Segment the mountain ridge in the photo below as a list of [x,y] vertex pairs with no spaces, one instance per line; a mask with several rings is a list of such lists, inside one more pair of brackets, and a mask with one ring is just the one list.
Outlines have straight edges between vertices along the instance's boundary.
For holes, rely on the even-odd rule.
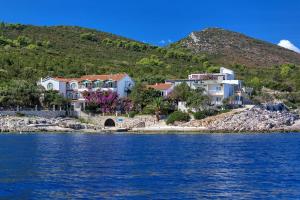
[[191,51],[196,54],[201,53],[205,53],[211,56],[216,63],[221,63],[226,65],[241,64],[248,66],[264,66],[268,67],[274,65],[278,65],[288,63],[300,64],[300,54],[290,50],[268,42],[258,39],[253,38],[239,32],[231,31],[221,28],[207,28],[200,31],[195,31],[191,32],[188,36],[176,42],[175,46],[190,50]]

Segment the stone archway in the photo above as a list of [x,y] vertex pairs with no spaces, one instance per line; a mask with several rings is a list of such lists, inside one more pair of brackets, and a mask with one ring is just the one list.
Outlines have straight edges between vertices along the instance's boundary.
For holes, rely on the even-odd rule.
[[106,127],[115,127],[115,121],[113,119],[109,118],[110,119],[106,119],[104,125]]

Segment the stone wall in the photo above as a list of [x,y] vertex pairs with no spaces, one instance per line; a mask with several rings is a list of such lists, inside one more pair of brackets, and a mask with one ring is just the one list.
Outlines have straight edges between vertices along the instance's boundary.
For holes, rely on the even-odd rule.
[[36,111],[32,110],[34,111],[0,111],[0,116],[16,116],[18,112],[19,113],[22,114],[26,116],[32,116],[48,118],[65,117],[66,115],[66,111]]
[[105,123],[108,119],[112,119],[114,121],[115,125],[115,127],[120,128],[129,128],[142,127],[155,125],[157,122],[155,116],[147,115],[138,115],[133,118],[126,117],[122,116],[111,116],[93,115],[89,115],[85,113],[81,112],[79,116],[77,117],[79,117],[86,120],[91,123],[95,124],[98,128],[103,128],[105,127]]

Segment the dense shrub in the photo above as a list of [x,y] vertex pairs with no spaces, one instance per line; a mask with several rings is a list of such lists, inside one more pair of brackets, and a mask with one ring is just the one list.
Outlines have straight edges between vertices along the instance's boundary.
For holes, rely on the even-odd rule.
[[134,111],[130,111],[128,114],[128,115],[130,118],[134,118],[136,114],[136,112]]
[[97,38],[95,34],[91,33],[84,33],[80,35],[80,38],[84,40],[95,41],[97,41]]
[[85,107],[85,111],[89,113],[99,113],[100,111],[100,110],[97,104],[95,103],[89,103],[91,104],[87,104]]
[[194,115],[194,118],[198,120],[203,119],[207,117],[202,111],[198,111],[200,112],[196,112],[192,115]]
[[174,112],[168,116],[168,118],[166,122],[168,124],[172,124],[176,121],[187,122],[190,120],[190,117],[188,113],[185,113],[180,111],[176,111]]
[[199,111],[194,113],[194,118],[198,120],[203,119],[207,117],[215,115],[219,113],[218,111],[214,110],[202,110],[204,111]]
[[143,108],[142,113],[143,114],[147,115],[151,115],[155,114],[155,110],[153,106],[150,104],[149,104]]

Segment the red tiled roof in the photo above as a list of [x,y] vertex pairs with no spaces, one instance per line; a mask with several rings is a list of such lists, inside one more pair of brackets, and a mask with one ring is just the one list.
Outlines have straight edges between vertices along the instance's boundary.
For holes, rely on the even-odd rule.
[[86,75],[81,77],[82,80],[88,80],[92,81],[99,80],[111,80],[118,81],[122,79],[126,76],[128,75],[125,73],[121,73],[119,74],[113,74],[107,75],[109,74],[103,75]]
[[148,88],[152,88],[156,90],[166,90],[172,87],[174,85],[167,83],[157,83],[153,85],[147,85]]
[[91,81],[100,80],[111,80],[118,81],[124,78],[124,77],[128,75],[125,73],[122,73],[118,74],[113,74],[107,75],[109,74],[103,75],[85,75],[79,78],[70,78],[58,77],[54,77],[53,79],[64,82],[69,82],[73,80],[80,82],[80,81],[87,80]]

